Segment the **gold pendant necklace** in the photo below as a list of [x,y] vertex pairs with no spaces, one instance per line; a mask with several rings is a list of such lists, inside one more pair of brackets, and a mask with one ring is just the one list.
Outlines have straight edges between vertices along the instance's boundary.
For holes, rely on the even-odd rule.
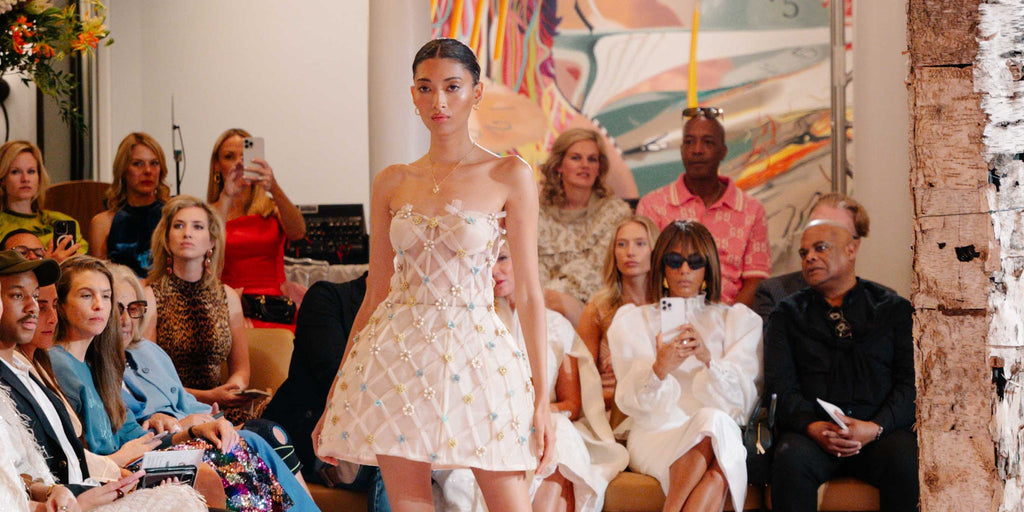
[[433,184],[432,191],[436,196],[441,190],[441,184],[443,184],[445,180],[452,175],[469,155],[478,146],[474,143],[470,150],[453,166],[440,182],[437,181],[435,177],[435,167],[436,165],[432,157],[428,156],[428,160],[430,161],[430,173]]

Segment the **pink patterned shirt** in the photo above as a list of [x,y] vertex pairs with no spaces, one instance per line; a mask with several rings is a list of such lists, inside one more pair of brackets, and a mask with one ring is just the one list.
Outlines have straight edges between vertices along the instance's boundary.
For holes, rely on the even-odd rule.
[[676,181],[650,192],[642,197],[636,209],[636,213],[651,218],[661,230],[674,220],[696,220],[705,225],[713,235],[718,249],[722,274],[722,301],[731,305],[739,291],[745,278],[768,278],[770,271],[771,259],[764,208],[762,204],[741,190],[727,177],[718,178],[727,185],[726,192],[708,209],[702,200],[688,191],[681,175]]

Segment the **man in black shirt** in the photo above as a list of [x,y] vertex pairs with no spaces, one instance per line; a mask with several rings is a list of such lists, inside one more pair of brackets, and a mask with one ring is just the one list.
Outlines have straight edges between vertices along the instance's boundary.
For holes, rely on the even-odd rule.
[[[801,240],[802,275],[810,286],[784,299],[770,316],[764,345],[766,380],[769,391],[778,395],[777,421],[781,432],[773,460],[772,491],[773,511],[816,511],[817,486],[839,475],[855,476],[880,489],[881,511],[915,511],[918,499],[916,435],[910,430],[915,420],[915,386],[912,337],[912,305],[882,285],[855,277],[855,264],[857,251],[856,234],[846,224],[830,220],[815,220],[806,227]],[[843,411],[836,416],[845,424],[845,429],[836,424],[817,402],[817,398],[836,405]]]

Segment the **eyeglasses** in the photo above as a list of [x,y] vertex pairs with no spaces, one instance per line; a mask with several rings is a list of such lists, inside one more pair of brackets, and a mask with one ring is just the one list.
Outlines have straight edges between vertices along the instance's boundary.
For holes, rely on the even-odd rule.
[[11,248],[25,258],[30,258],[29,254],[34,254],[38,259],[42,259],[46,256],[43,248],[30,248],[26,246],[20,245]]
[[680,269],[685,261],[690,269],[695,271],[703,268],[708,264],[706,259],[702,254],[694,253],[684,257],[679,253],[673,252],[668,252],[663,255],[662,259],[662,263],[666,266],[673,269]]
[[128,303],[126,307],[123,303],[117,302],[119,313],[123,315],[127,309],[127,311],[130,318],[139,319],[143,317],[147,312],[148,304],[146,300],[140,300]]
[[687,119],[695,117],[699,115],[711,119],[724,118],[724,109],[717,107],[691,107],[683,110],[682,115],[684,119]]
[[843,339],[847,339],[852,337],[852,327],[849,322],[845,319],[841,309],[837,307],[834,307],[829,310],[828,315],[829,320],[833,322],[833,327],[836,337]]

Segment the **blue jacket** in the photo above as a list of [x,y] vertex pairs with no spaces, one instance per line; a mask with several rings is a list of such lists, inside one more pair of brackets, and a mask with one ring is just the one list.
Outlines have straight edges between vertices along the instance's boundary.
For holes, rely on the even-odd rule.
[[96,388],[88,365],[78,360],[64,349],[58,346],[48,350],[54,372],[62,390],[83,424],[83,434],[89,450],[100,455],[108,455],[118,450],[126,442],[143,436],[146,432],[137,421],[131,410],[126,410],[126,419],[115,432]]
[[210,413],[212,406],[200,402],[185,389],[168,354],[156,344],[148,340],[142,340],[131,345],[126,352],[127,363],[122,390],[122,397],[126,406],[139,421],[144,421],[158,412],[173,416],[179,420],[191,414]]

